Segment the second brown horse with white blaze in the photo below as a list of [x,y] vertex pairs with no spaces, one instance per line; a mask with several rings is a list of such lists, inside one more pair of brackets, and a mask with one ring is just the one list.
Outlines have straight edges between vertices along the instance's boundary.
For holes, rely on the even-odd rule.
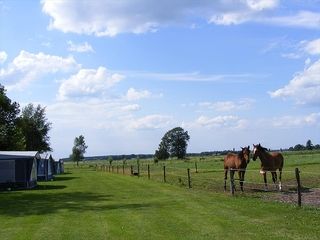
[[272,179],[274,184],[276,184],[277,179],[277,175],[276,170],[279,170],[279,189],[281,192],[282,188],[281,181],[282,171],[284,163],[284,159],[281,153],[276,152],[270,153],[268,152],[266,148],[262,147],[260,144],[256,145],[253,144],[253,160],[255,161],[257,157],[259,157],[261,161],[261,168],[260,173],[263,174],[265,186],[265,190],[267,190],[267,182],[266,175],[267,171],[270,171],[272,175]]
[[226,191],[226,183],[228,171],[230,171],[231,185],[232,188],[234,188],[233,176],[235,171],[238,171],[240,183],[241,191],[243,191],[243,185],[246,168],[250,160],[250,146],[246,147],[240,149],[242,149],[238,154],[230,153],[227,154],[224,159],[224,175],[225,173],[224,180],[224,191]]

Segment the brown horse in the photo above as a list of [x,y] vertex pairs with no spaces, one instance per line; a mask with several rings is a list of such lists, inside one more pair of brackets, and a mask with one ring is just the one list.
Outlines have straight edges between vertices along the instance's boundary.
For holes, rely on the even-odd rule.
[[234,177],[234,171],[238,171],[240,183],[241,191],[243,191],[243,185],[246,168],[250,160],[250,146],[246,147],[240,149],[242,149],[238,154],[230,153],[227,154],[224,159],[224,175],[225,173],[224,180],[224,191],[226,191],[226,183],[228,171],[230,171],[231,186],[234,190],[235,186],[235,185],[233,181]]
[[267,185],[266,172],[269,171],[271,172],[272,176],[273,183],[276,184],[277,179],[277,175],[276,170],[279,169],[279,189],[281,192],[282,188],[281,181],[282,171],[284,163],[284,159],[281,153],[276,152],[272,153],[269,153],[266,148],[262,147],[259,142],[258,146],[253,144],[253,160],[255,161],[257,157],[259,157],[261,161],[261,168],[260,173],[263,174],[265,186],[265,190],[267,190]]

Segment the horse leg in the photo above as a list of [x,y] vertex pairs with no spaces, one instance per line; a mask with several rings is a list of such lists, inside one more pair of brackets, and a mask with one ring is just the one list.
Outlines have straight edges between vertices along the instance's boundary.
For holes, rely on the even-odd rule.
[[225,169],[224,172],[224,192],[226,192],[226,183],[227,179],[228,169]]
[[238,174],[239,172],[239,176],[240,186],[242,193],[243,191],[243,184],[245,171],[239,170]]
[[267,181],[266,174],[268,172],[264,171],[263,174],[265,187],[265,191],[268,191]]
[[282,169],[279,169],[279,191],[282,191],[282,185],[281,181],[282,173]]
[[271,174],[272,172],[272,179],[274,184],[277,190],[276,180],[277,182],[277,175],[276,171],[272,171]]
[[234,170],[230,170],[230,186],[232,194],[233,194],[235,190],[234,175]]

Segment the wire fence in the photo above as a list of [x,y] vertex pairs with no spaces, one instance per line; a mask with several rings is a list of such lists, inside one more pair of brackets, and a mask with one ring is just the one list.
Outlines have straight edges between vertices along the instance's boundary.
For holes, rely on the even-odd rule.
[[[243,182],[244,188],[244,192],[240,192],[240,180],[235,172],[234,185],[231,184],[232,180],[228,173],[227,186],[227,191],[232,195],[238,196],[243,194],[248,195],[258,196],[265,199],[298,204],[300,207],[303,203],[320,206],[320,174],[319,172],[306,171],[295,169],[282,171],[281,191],[279,191],[279,185],[273,183],[270,172],[267,172],[267,190],[259,169],[242,169],[245,173],[245,179]],[[130,165],[125,163],[115,165],[109,164],[92,166],[98,171],[134,176],[141,178],[162,182],[177,185],[188,188],[201,189],[217,192],[222,192],[224,184],[224,169],[203,168],[199,167],[197,163],[188,163],[186,167],[172,164],[149,164],[136,162],[138,163]],[[313,196],[312,203],[308,198],[309,194]],[[312,195],[319,195],[318,197]]]

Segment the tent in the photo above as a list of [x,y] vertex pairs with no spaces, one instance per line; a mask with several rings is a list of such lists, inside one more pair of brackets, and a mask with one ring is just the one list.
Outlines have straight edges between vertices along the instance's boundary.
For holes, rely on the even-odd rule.
[[63,173],[64,171],[63,165],[63,161],[61,159],[57,161],[54,161],[54,174],[58,174],[56,175]]
[[0,151],[0,188],[34,188],[37,184],[37,159],[41,159],[39,153],[35,151]]
[[38,181],[48,181],[53,179],[53,168],[54,163],[52,158],[41,157],[40,159],[37,159],[37,177]]

